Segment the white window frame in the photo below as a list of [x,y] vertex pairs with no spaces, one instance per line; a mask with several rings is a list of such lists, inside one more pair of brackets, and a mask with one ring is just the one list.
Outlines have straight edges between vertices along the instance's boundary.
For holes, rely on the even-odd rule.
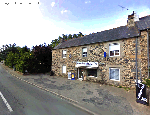
[[[120,56],[120,44],[118,43],[110,43],[109,46],[109,57]],[[112,56],[110,56],[110,52],[113,51],[114,53],[114,55]],[[117,49],[118,51],[119,49],[119,55],[115,55]],[[118,45],[115,45],[116,44]]]
[[66,66],[64,64],[62,67],[62,73],[65,73],[66,75]]
[[66,50],[62,50],[62,57],[65,58],[66,58],[67,51]]
[[[84,57],[83,55],[86,55],[84,56],[87,57],[87,48],[88,47],[84,47],[82,48],[82,57]],[[83,54],[85,51],[86,53],[86,54]]]
[[[120,81],[120,68],[112,68],[114,67],[110,68],[109,69],[109,80]],[[110,79],[111,78],[110,75],[111,75],[110,72],[111,69],[119,69],[119,80],[114,79]]]

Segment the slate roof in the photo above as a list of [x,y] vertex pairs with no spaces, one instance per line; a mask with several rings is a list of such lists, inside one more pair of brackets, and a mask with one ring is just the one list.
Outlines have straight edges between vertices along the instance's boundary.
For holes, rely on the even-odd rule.
[[129,27],[127,26],[123,26],[116,28],[104,31],[99,32],[85,36],[82,37],[69,40],[62,43],[61,43],[54,48],[55,49],[69,48],[69,47],[85,45],[94,43],[103,42],[109,41],[122,39],[125,38],[130,38],[139,36],[139,31],[147,29],[147,26],[149,30],[150,26],[150,16],[148,16],[146,17],[140,18],[138,22],[136,22],[136,26],[134,27],[127,28]]
[[150,14],[149,16],[145,16],[145,17],[139,19],[139,21],[135,22],[137,26],[138,29],[141,30],[150,29]]

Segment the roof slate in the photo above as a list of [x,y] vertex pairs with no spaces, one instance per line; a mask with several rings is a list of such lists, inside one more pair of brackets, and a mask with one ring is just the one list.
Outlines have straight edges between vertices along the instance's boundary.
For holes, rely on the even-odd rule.
[[147,17],[140,18],[139,21],[136,22],[137,28],[140,30],[150,29],[150,16],[145,16]]
[[144,30],[148,28],[149,30],[150,26],[150,16],[145,17],[141,18],[140,18],[138,22],[136,22],[136,26],[134,27],[123,26],[116,28],[104,31],[99,32],[85,36],[82,37],[69,40],[62,43],[58,43],[60,44],[58,45],[53,49],[61,49],[70,47],[77,46],[85,45],[94,43],[103,42],[109,41],[122,39],[125,38],[130,38],[139,36],[139,32],[140,30]]

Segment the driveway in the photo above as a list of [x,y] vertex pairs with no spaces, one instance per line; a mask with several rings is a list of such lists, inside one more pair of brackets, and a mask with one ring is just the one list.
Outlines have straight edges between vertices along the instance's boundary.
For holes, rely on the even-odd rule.
[[69,80],[66,78],[61,77],[57,76],[51,76],[42,74],[36,75],[22,75],[5,66],[1,64],[3,68],[5,68],[8,72],[21,79],[37,85],[42,89],[46,89],[52,92],[63,96],[59,98],[65,97],[63,98],[65,99],[72,100],[72,103],[76,103],[75,104],[85,108],[88,110],[101,115],[140,115],[144,114],[145,115],[149,115],[150,111],[150,107],[142,104],[136,103],[136,92],[135,90],[131,90],[127,91],[125,89],[107,85],[102,85],[98,83],[74,80]]

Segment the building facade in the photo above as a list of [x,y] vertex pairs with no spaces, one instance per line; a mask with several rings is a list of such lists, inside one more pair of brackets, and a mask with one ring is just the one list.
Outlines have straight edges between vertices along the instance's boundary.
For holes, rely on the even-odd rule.
[[54,71],[55,75],[60,76],[68,77],[68,72],[75,73],[75,79],[84,79],[92,81],[105,83],[115,85],[119,85],[129,87],[135,87],[135,83],[136,77],[144,79],[149,77],[149,71],[148,73],[149,65],[149,29],[147,23],[143,23],[150,19],[150,16],[144,17],[139,20],[134,12],[130,15],[128,17],[127,25],[109,30],[99,32],[78,38],[69,40],[61,43],[52,50],[52,71]]

